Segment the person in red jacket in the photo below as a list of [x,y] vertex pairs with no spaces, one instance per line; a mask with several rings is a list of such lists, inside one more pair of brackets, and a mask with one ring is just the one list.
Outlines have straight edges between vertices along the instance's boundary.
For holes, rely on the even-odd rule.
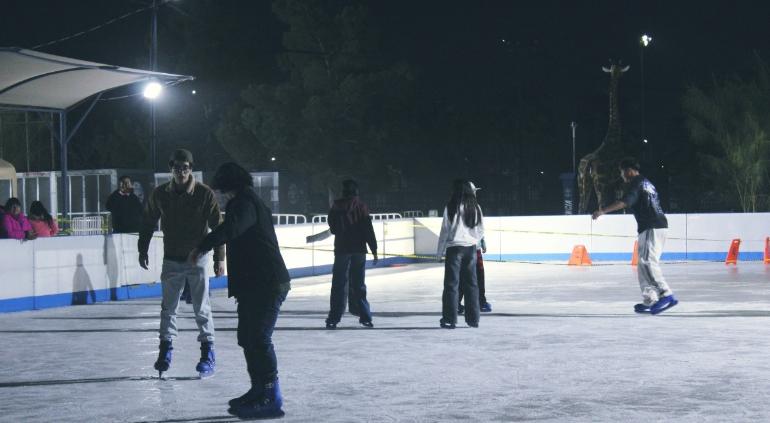
[[369,303],[366,296],[365,274],[366,252],[367,244],[374,257],[374,265],[378,264],[377,242],[367,205],[359,199],[358,184],[353,179],[343,181],[342,198],[335,200],[328,215],[328,222],[331,233],[335,235],[334,247],[335,261],[334,259],[330,304],[330,309],[326,322],[326,329],[335,329],[345,311],[346,299],[346,292],[351,298],[349,302],[355,306],[355,310],[350,311],[358,315],[360,324],[369,328],[373,327],[372,317]]

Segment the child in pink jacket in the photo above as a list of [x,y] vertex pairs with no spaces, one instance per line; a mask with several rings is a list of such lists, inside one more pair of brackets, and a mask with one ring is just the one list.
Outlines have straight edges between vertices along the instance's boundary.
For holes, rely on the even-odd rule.
[[55,236],[59,233],[59,228],[55,219],[53,218],[40,201],[33,201],[30,206],[28,218],[34,234],[38,237],[50,237]]
[[11,197],[7,201],[5,205],[5,212],[2,221],[2,225],[5,238],[24,240],[30,240],[36,238],[29,221],[22,212],[21,204],[17,198]]

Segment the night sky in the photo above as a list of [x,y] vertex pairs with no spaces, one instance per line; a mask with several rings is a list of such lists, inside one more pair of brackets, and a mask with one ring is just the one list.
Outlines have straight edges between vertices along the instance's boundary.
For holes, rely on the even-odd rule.
[[[640,105],[640,36],[645,32],[653,37],[653,43],[644,50],[645,130],[649,142],[647,160],[653,166],[687,155],[680,99],[688,85],[707,86],[713,78],[750,75],[757,58],[770,59],[770,2],[764,1],[536,1],[387,1],[360,1],[368,9],[381,35],[372,48],[380,57],[373,61],[406,62],[416,70],[419,96],[428,97],[439,107],[498,117],[506,108],[512,93],[523,93],[544,112],[545,125],[551,128],[548,156],[534,154],[527,166],[554,175],[571,169],[570,121],[577,121],[577,160],[600,144],[606,130],[607,78],[600,68],[614,58],[632,67],[620,82],[620,106],[625,142],[638,143],[641,138]],[[187,88],[198,87],[210,95],[236,99],[248,83],[266,83],[280,79],[279,62],[284,51],[282,36],[287,29],[271,11],[270,1],[200,0],[178,0],[162,6],[159,13],[159,70],[196,76],[197,80]],[[0,18],[0,45],[28,48],[76,33],[148,5],[149,1],[83,0],[75,1],[3,0]],[[91,33],[39,49],[44,52],[117,65],[148,68],[150,12],[145,11]],[[116,111],[107,107],[88,122],[82,133],[88,136]],[[213,146],[209,168],[228,158],[227,154]],[[209,46],[198,48],[189,44],[190,38]],[[97,165],[83,158],[82,166]],[[183,29],[194,34],[187,37],[180,35]]]

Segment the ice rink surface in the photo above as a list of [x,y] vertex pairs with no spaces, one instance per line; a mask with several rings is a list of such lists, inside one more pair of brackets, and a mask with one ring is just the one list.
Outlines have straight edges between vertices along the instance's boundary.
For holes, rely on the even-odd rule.
[[[576,268],[553,264],[486,263],[487,289],[493,312],[483,314],[478,329],[467,328],[461,319],[456,330],[439,329],[443,267],[439,264],[420,264],[371,270],[367,274],[368,295],[374,311],[374,329],[359,328],[356,318],[347,314],[336,331],[324,329],[331,276],[296,279],[280,316],[274,338],[278,356],[286,422],[480,422],[525,421],[639,422],[658,421],[697,422],[770,422],[770,266],[755,262],[739,263],[737,268],[718,263],[665,263],[663,272],[681,304],[659,316],[636,315],[631,308],[640,298],[634,267],[624,264]],[[235,303],[220,289],[213,293],[218,371],[213,378],[197,381],[195,369],[199,352],[191,306],[182,303],[174,359],[166,381],[159,381],[152,366],[157,355],[159,299],[126,301],[0,315],[0,420],[6,422],[216,422],[239,421],[226,413],[226,402],[249,388],[242,351],[236,344]]]

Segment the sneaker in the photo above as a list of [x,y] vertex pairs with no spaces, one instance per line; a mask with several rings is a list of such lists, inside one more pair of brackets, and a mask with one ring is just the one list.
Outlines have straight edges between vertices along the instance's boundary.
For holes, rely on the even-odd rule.
[[634,311],[637,313],[649,313],[650,311],[650,306],[645,305],[645,304],[640,303],[634,305]]
[[455,329],[456,325],[453,323],[451,323],[444,321],[443,317],[440,321],[440,327],[446,329]]
[[485,303],[481,305],[480,310],[482,312],[490,312],[492,311],[492,307],[490,303],[489,302],[485,302]]
[[372,321],[360,321],[359,323],[363,326],[367,328],[373,328],[374,326]]
[[333,330],[337,328],[337,323],[334,323],[326,322],[326,329],[328,329]]
[[650,307],[650,313],[654,315],[658,314],[678,304],[678,300],[673,295],[669,295],[663,297],[657,302]]

